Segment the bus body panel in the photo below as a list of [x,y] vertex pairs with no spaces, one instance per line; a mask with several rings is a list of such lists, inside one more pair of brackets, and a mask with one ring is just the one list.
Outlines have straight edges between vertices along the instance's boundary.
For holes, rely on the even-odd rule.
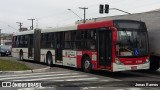
[[62,51],[63,53],[63,61],[62,59],[63,63],[64,66],[77,67],[77,63],[76,52],[75,50],[64,50]]
[[108,27],[112,27],[113,26],[113,22],[110,20],[108,21],[96,22],[92,23],[82,24],[80,24],[77,26],[78,30],[90,29],[95,28],[99,28]]
[[145,60],[149,58],[146,57],[140,57],[136,58],[119,58],[119,61],[125,65],[136,65],[143,64],[147,61]]
[[12,48],[12,56],[18,58],[19,58],[20,50],[22,50],[23,54],[23,58],[26,59],[28,59],[28,48]]
[[12,48],[12,56],[18,58],[19,58],[19,56],[20,48]]

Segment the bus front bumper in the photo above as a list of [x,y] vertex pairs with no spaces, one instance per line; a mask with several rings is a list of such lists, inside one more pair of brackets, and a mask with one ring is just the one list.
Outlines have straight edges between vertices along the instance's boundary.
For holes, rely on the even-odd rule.
[[150,67],[150,62],[147,63],[135,65],[121,65],[114,63],[113,64],[113,72],[122,71],[132,70],[136,70],[149,69]]

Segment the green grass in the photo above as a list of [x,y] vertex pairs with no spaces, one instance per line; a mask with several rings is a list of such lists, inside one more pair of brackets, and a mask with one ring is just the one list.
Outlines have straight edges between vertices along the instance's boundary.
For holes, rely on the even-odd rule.
[[0,59],[0,71],[14,71],[27,70],[32,70],[29,68],[24,64],[12,61],[8,60],[4,60]]

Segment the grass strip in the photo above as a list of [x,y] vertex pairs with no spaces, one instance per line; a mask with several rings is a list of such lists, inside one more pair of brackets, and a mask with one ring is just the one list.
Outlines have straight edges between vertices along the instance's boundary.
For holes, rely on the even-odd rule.
[[30,70],[32,69],[28,67],[24,64],[16,62],[10,60],[6,60],[0,59],[0,71],[15,71],[26,70]]

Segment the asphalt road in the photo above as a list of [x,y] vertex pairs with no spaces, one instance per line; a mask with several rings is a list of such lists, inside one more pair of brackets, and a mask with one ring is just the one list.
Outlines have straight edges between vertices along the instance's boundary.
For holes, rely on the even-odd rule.
[[[15,74],[1,74],[0,77],[0,81],[16,82],[19,81],[22,83],[24,82],[29,83],[35,82],[36,83],[42,83],[40,84],[44,87],[30,88],[23,88],[19,87],[9,88],[1,87],[0,90],[159,90],[160,88],[160,79],[159,74],[160,76],[160,70],[156,71],[157,72],[138,71],[131,71],[119,72],[111,73],[113,72],[99,71],[94,71],[91,73],[86,73],[79,69],[72,68],[68,67],[58,66],[54,66],[44,72],[33,73]],[[42,68],[46,67],[46,65],[32,62],[21,61],[21,63],[24,63],[31,67],[34,67],[34,69]],[[157,85],[158,85],[158,87],[156,86],[149,87],[149,86],[134,86],[137,84],[141,85],[145,84],[146,85],[146,83]],[[8,58],[13,58],[11,57],[7,57]],[[3,57],[3,58],[7,58],[5,57]]]

